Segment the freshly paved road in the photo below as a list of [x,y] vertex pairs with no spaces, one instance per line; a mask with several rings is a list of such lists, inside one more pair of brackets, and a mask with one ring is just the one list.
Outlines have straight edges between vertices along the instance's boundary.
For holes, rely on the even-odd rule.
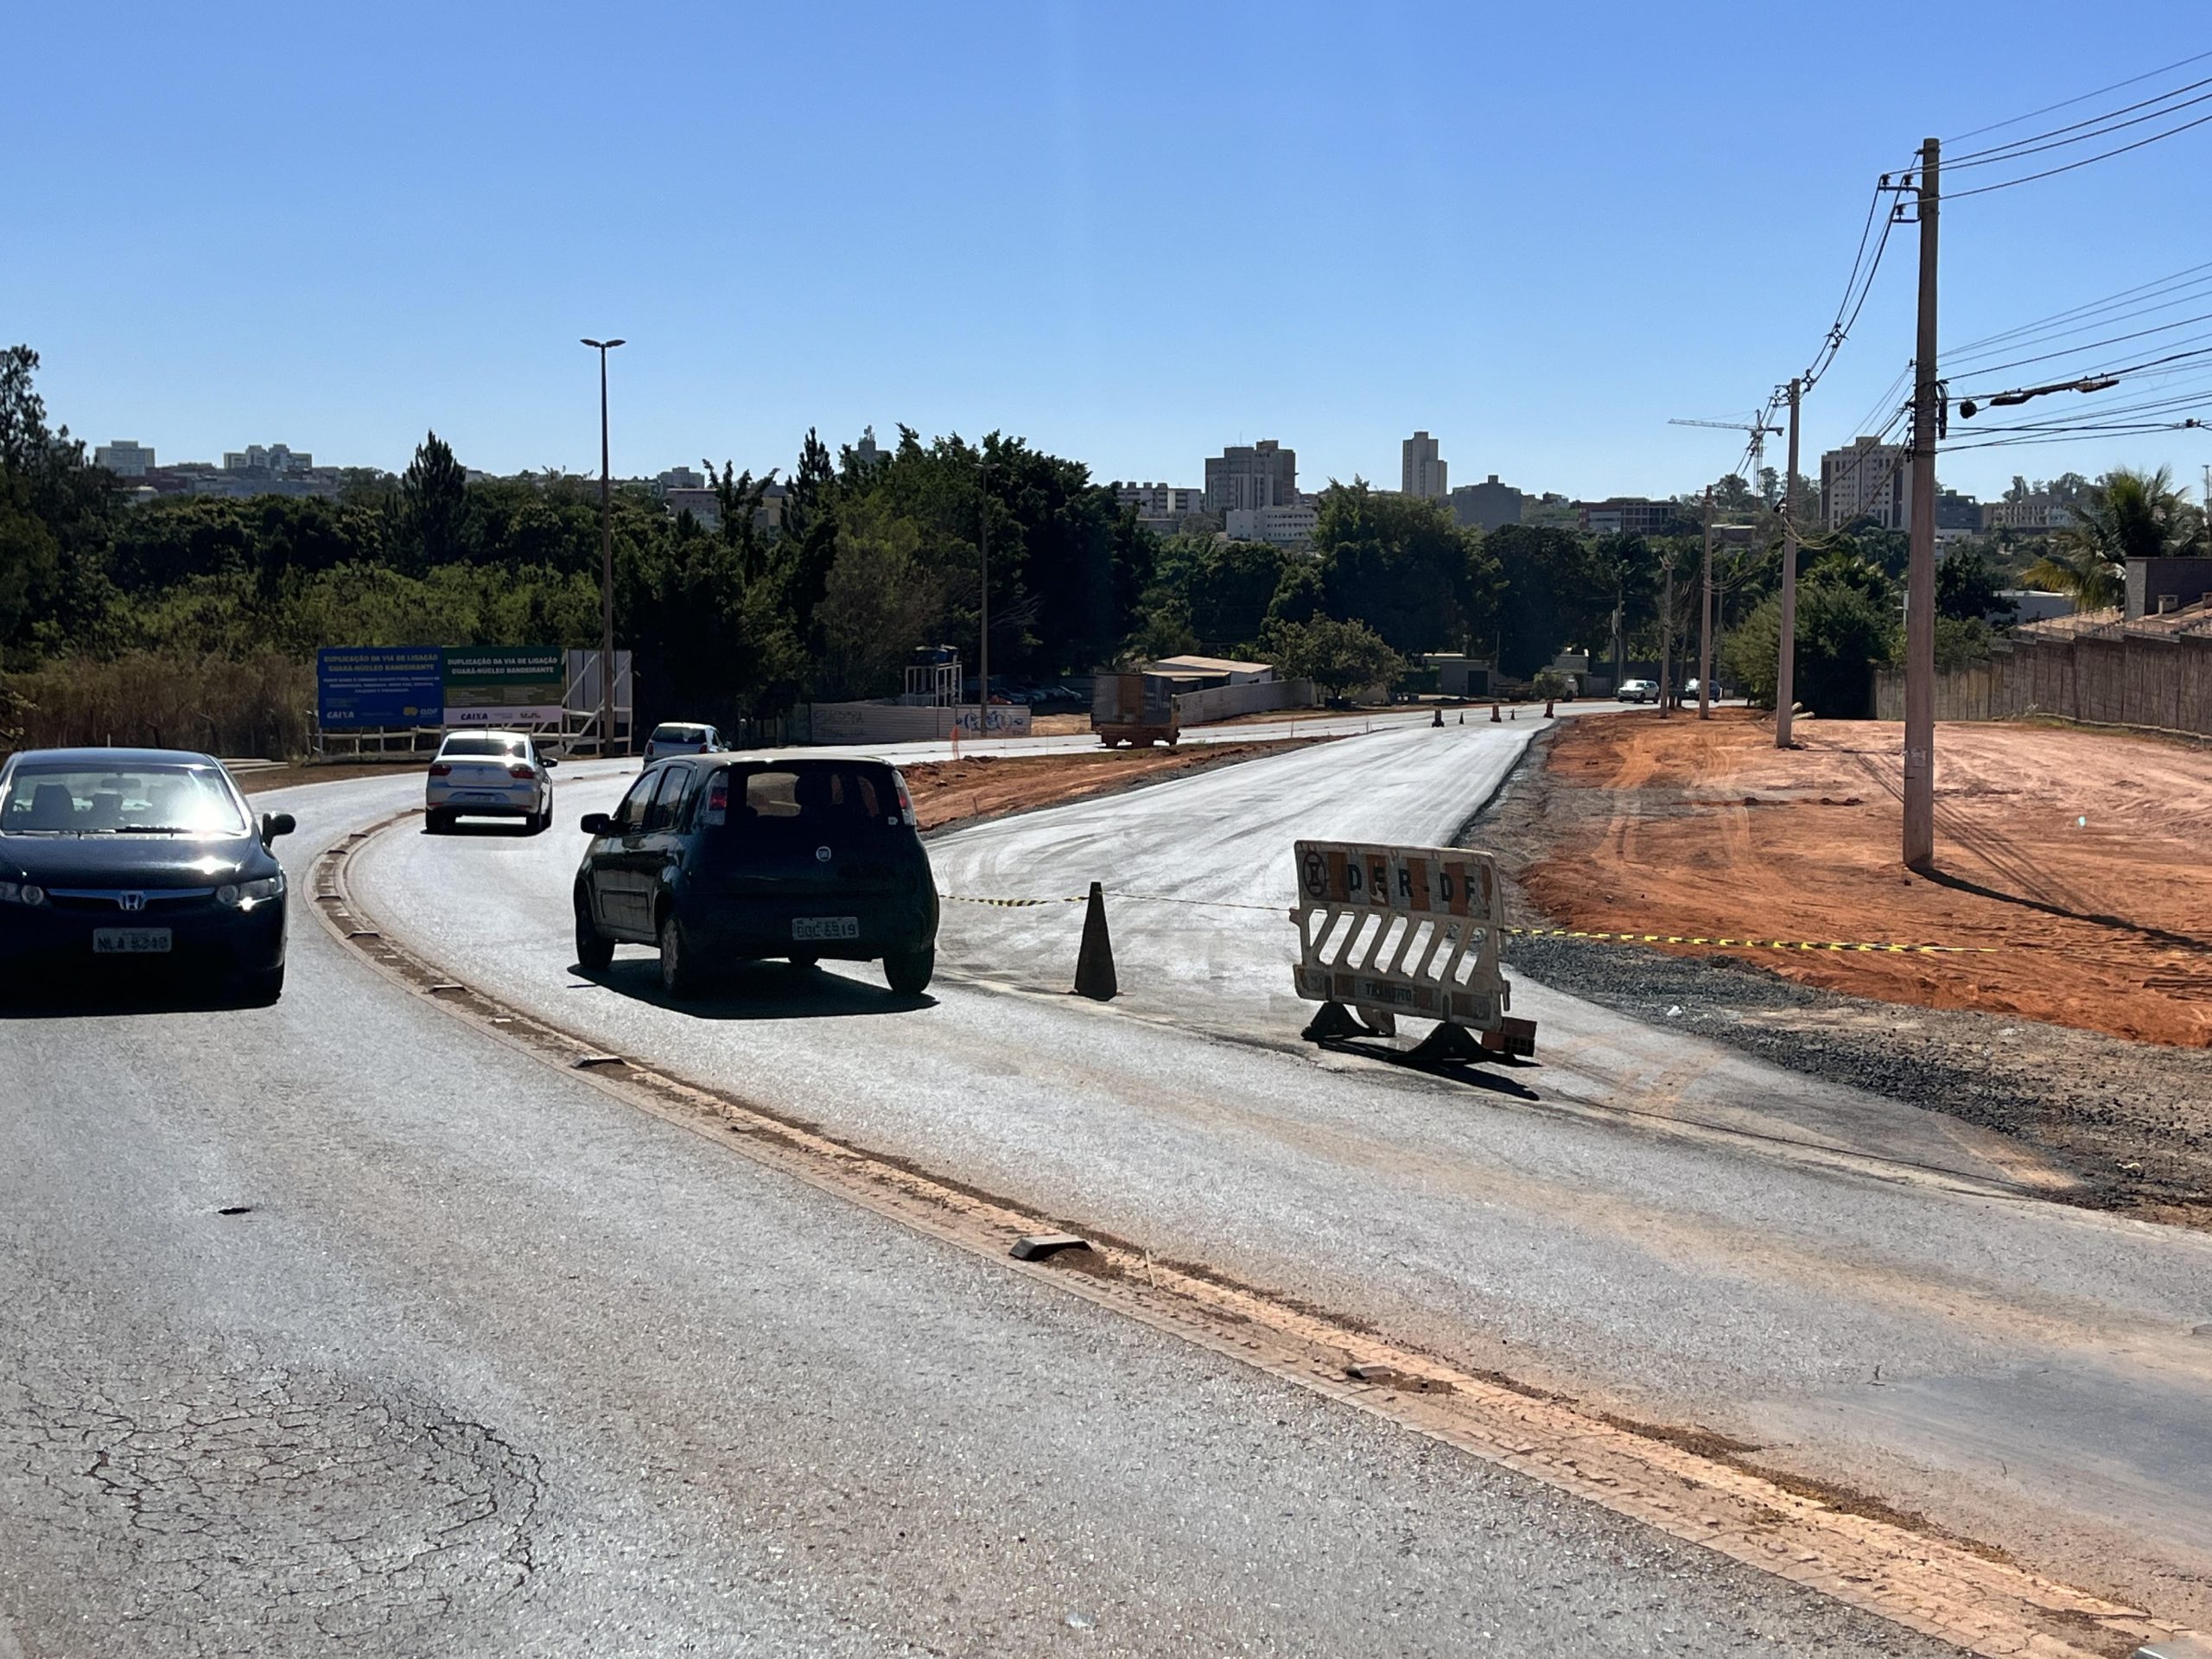
[[[591,1038],[937,1170],[1380,1325],[1389,1335],[1644,1416],[1709,1426],[1758,1445],[1777,1465],[1871,1491],[2075,1577],[2200,1621],[2212,1616],[2212,1439],[2202,1433],[2212,1350],[2212,1240],[2034,1199],[2062,1178],[2018,1147],[1952,1119],[1779,1072],[1674,1029],[1657,1031],[1523,983],[1515,1009],[1539,1020],[1541,1065],[1445,1080],[1304,1047],[1294,1034],[1310,1009],[1288,996],[1290,841],[1300,835],[1432,842],[1449,837],[1503,774],[1531,727],[1405,725],[1136,791],[951,833],[932,842],[941,888],[973,896],[1071,896],[1096,877],[1112,892],[1122,999],[1106,1009],[1067,997],[1081,907],[948,906],[940,979],[923,1007],[891,999],[874,974],[753,967],[703,1005],[665,1007],[644,956],[626,951],[597,983],[569,969],[568,893],[575,838],[382,836],[357,860],[356,890],[380,920],[474,982]],[[562,823],[613,798],[610,785],[564,791]]]
[[[267,1010],[43,1008],[0,1028],[0,1656],[207,1654],[1936,1654],[1934,1645],[1385,1427],[856,1211],[487,1041],[374,974],[299,914],[288,995]],[[912,1016],[734,1024],[675,1013],[531,975],[544,1001],[635,1011],[672,1040],[749,1029],[810,1089],[917,1108],[944,1095],[952,1027],[1009,1020],[962,1086],[1024,1065],[1023,1029],[1057,1041],[1084,1030],[1021,998],[959,990]],[[489,967],[522,968],[543,918],[505,885],[557,878],[575,849],[553,839],[455,838],[450,861],[419,865],[412,836],[394,842],[379,889],[434,880],[416,899],[476,912]],[[410,779],[329,785],[263,800],[302,819],[287,858],[297,879],[316,849],[413,795]],[[808,1009],[867,1009],[881,997],[829,979]],[[605,789],[569,782],[563,820]],[[1096,1170],[1101,1197],[1125,1183],[1112,1162]]]

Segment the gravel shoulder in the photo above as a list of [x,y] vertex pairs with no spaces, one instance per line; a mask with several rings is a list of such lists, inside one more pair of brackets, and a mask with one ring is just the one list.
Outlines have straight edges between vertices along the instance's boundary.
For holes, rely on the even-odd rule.
[[[1505,964],[1538,982],[1650,1023],[1679,1023],[1699,1035],[1801,1074],[1869,1090],[1993,1129],[2054,1154],[2084,1179],[2079,1202],[2151,1219],[2212,1230],[2212,1071],[2202,1051],[2133,1041],[2005,1013],[1902,1006],[1791,981],[1746,957],[1720,951],[1684,955],[1611,941],[1521,936],[1508,940]],[[1562,728],[1539,737],[1505,786],[1460,834],[1459,843],[1497,853],[1506,874],[1510,918],[1523,927],[1586,925],[1544,912],[1519,878],[1575,838],[1581,816],[1611,811],[1603,791],[1561,785],[1548,761]]]

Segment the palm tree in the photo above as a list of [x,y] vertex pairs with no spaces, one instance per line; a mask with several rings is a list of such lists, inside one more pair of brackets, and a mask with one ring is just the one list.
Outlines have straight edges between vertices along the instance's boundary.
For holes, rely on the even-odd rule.
[[2170,470],[2162,467],[2150,473],[2121,467],[2082,489],[2069,509],[2075,523],[2053,535],[2050,551],[2023,573],[2023,580],[2037,587],[2072,594],[2082,611],[2108,608],[2122,602],[2127,559],[2160,556],[2176,549],[2185,537],[2181,495],[2172,486]]

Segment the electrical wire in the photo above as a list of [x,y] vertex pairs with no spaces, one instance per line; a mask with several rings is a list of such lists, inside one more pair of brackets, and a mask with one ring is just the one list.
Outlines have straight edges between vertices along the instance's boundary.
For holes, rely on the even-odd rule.
[[1947,143],[1955,143],[2057,111],[2188,66],[2212,57],[2211,49],[2110,85],[2018,116],[1977,128],[1943,141]]
[[[2083,334],[2202,300],[2212,293],[2212,264],[2159,280],[2120,296],[2076,307],[2068,313],[2017,326],[1980,340],[1943,348],[1940,359],[1948,366],[1967,360]],[[2145,299],[2149,303],[2130,304],[2134,301]]]
[[2140,149],[2212,122],[2212,114],[2207,114],[2173,128],[2099,154],[2027,175],[1963,191],[1946,193],[1942,200],[1954,201],[2013,188],[2067,173]]
[[2181,328],[2212,321],[2212,311],[2144,329],[2105,338],[2082,345],[2017,359],[2003,363],[1977,366],[1972,371],[1976,376],[1993,375],[2006,370],[2079,355],[2101,347],[2152,337]]
[[[2167,117],[2212,99],[2212,92],[2176,103],[2171,102],[2182,93],[2212,85],[2211,76],[2147,100],[2008,144],[1942,159],[1945,169],[1957,169],[1995,164],[2098,138]],[[2139,110],[2150,111],[2125,122],[2116,118]],[[2152,105],[2164,105],[2164,108],[2151,109]]]

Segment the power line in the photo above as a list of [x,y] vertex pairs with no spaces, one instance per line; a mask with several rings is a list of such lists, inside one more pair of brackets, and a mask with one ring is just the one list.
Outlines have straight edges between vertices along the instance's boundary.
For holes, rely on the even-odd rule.
[[[1974,353],[1978,349],[2114,306],[2198,276],[2202,273],[2212,272],[2212,262],[2206,262],[2068,308],[1955,347],[1945,346],[1942,359],[1947,364],[1959,356]],[[2212,282],[2212,277],[2202,277],[2202,281]]]
[[2121,308],[2100,308],[2101,314],[2047,327],[2026,326],[2008,332],[2008,337],[1993,340],[1993,343],[1946,352],[1942,359],[1948,368],[1962,362],[1997,355],[2005,351],[2047,345],[2183,306],[2212,298],[2212,276],[2205,276],[2171,289],[2152,303]]
[[2173,128],[2099,154],[2024,176],[1963,191],[1946,192],[1944,200],[1952,201],[2009,188],[2067,173],[2149,145],[2212,122],[2212,114],[2207,114]]
[[[2171,102],[2183,92],[2212,85],[2212,78],[2206,78],[2133,105],[2024,139],[1943,161],[1948,170],[1993,164],[2093,140],[2162,118],[2212,99],[2211,92],[2177,103]],[[2117,118],[2139,110],[2150,111],[2123,122]],[[2166,106],[2152,110],[2153,104]]]
[[1975,368],[1974,372],[1977,376],[1995,374],[2009,369],[2079,355],[2105,346],[2151,337],[2196,324],[2212,321],[2212,311],[2150,327],[2038,354]]
[[1947,143],[1958,143],[1988,132],[2002,130],[2089,100],[2208,59],[2212,57],[2210,49],[2164,66],[2018,116],[1980,127],[1943,141]]

